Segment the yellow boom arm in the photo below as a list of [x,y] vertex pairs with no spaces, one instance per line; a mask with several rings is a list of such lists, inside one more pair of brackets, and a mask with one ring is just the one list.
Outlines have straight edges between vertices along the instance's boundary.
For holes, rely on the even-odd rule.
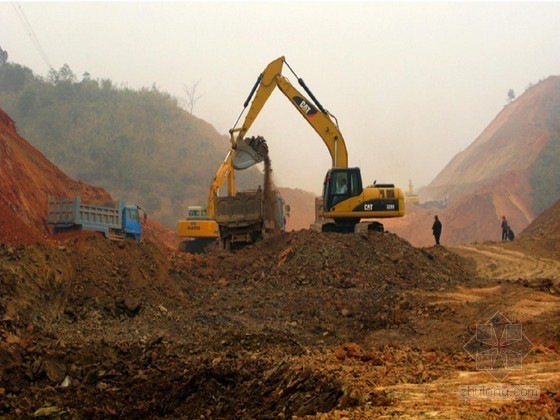
[[[314,101],[309,100],[294,87],[287,78],[281,75],[283,65],[286,59],[282,56],[270,63],[260,75],[244,105],[245,109],[254,93],[255,95],[242,127],[230,129],[232,143],[235,147],[237,141],[242,140],[260,112],[276,86],[290,101],[319,135],[327,147],[331,156],[333,168],[348,168],[348,155],[344,139],[338,128],[335,117],[324,109],[304,83],[302,79],[298,78],[299,83]],[[234,140],[234,133],[238,134]]]
[[209,190],[207,212],[207,216],[214,218],[214,211],[215,200],[219,190],[227,178],[228,184],[228,195],[233,196],[235,193],[234,172],[232,164],[232,159],[235,153],[233,150],[230,150],[226,156],[226,157],[220,166],[216,174]]

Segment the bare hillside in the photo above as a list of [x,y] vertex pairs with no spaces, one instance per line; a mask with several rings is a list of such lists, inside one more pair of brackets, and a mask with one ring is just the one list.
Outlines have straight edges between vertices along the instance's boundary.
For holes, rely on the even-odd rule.
[[516,234],[520,233],[535,217],[539,207],[545,208],[559,193],[556,178],[560,133],[560,76],[551,76],[531,88],[501,111],[477,139],[464,151],[457,154],[429,185],[419,190],[422,202],[447,199],[448,207],[437,211],[418,208],[412,205],[407,208],[407,221],[389,221],[385,224],[392,230],[416,245],[432,244],[431,223],[434,214],[438,214],[444,224],[442,239],[444,243],[453,244],[500,240],[500,218],[505,215]]
[[439,200],[446,196],[450,199],[474,191],[513,170],[522,171],[530,167],[551,137],[551,120],[556,117],[554,105],[560,102],[560,76],[551,76],[531,88],[502,110],[476,140],[465,150],[457,154],[429,185],[420,190],[423,201],[434,199]]

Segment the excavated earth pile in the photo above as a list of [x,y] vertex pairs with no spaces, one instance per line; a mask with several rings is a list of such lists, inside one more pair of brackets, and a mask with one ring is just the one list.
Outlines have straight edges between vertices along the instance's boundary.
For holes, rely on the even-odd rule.
[[[65,418],[103,418],[112,417],[257,418],[319,416],[360,418],[385,414],[417,413],[422,407],[403,407],[398,386],[422,386],[454,377],[454,371],[472,369],[472,361],[462,349],[486,305],[497,305],[496,301],[456,303],[452,297],[464,288],[482,286],[464,260],[444,248],[416,249],[394,234],[376,233],[349,235],[299,231],[274,237],[235,253],[218,252],[206,255],[169,254],[151,243],[111,242],[96,234],[80,234],[48,245],[0,246],[0,415],[11,417],[46,416]],[[538,326],[543,341],[560,334],[550,314],[540,314],[548,323]],[[515,284],[494,298],[503,302],[516,299],[526,286]],[[538,406],[548,414],[559,408],[559,395],[546,394],[547,400]],[[519,412],[507,405],[480,408],[480,412]],[[547,359],[554,360],[556,350],[541,345]],[[463,413],[458,403],[451,412]]]

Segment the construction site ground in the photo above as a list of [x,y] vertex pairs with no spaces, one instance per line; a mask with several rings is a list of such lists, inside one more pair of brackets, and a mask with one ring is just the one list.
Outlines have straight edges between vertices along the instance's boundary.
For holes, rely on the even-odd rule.
[[[204,255],[183,254],[149,242],[109,241],[93,232],[52,238],[44,244],[14,246],[0,245],[0,418],[37,417],[62,418],[346,418],[401,417],[486,418],[510,416],[560,417],[560,263],[554,258],[509,244],[495,243],[417,248],[392,233],[326,234],[306,229],[276,236],[236,252],[217,251]],[[499,312],[522,330],[530,344],[520,366],[510,370],[477,370],[477,362],[464,347],[476,336],[477,328]],[[538,387],[538,399],[463,398],[460,389],[479,386]]]

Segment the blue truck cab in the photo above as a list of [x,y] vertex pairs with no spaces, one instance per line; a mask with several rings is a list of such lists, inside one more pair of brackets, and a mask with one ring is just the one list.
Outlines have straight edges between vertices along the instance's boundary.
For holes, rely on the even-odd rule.
[[141,224],[139,211],[139,207],[135,205],[125,205],[123,211],[123,222],[122,224],[125,236],[140,242],[141,236]]

